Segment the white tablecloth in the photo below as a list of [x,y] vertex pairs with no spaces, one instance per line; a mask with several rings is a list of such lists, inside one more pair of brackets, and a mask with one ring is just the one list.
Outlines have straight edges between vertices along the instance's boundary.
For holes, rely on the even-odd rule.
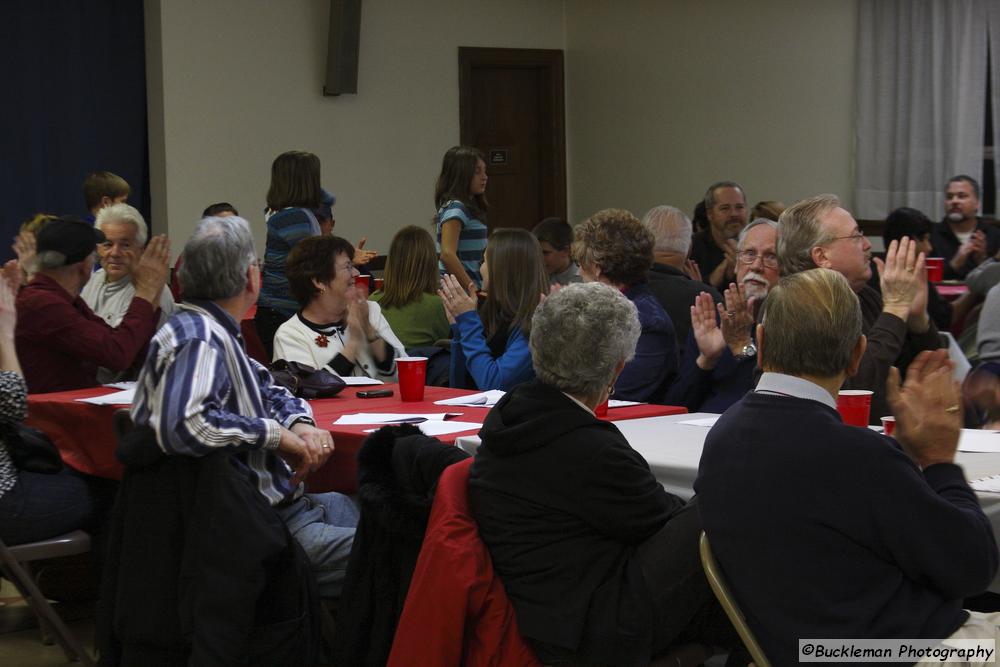
[[[618,421],[616,425],[628,440],[632,447],[645,457],[654,475],[667,491],[686,499],[693,497],[693,484],[696,476],[704,441],[709,431],[709,427],[685,425],[677,422],[714,416],[706,413],[687,414]],[[959,451],[955,462],[962,466],[969,481],[1000,473],[1000,453],[972,453]],[[995,534],[1000,535],[1000,493],[977,493],[983,509],[993,524]],[[473,455],[480,444],[478,436],[469,436],[456,439],[456,444]],[[990,585],[990,591],[1000,593],[1000,575]]]

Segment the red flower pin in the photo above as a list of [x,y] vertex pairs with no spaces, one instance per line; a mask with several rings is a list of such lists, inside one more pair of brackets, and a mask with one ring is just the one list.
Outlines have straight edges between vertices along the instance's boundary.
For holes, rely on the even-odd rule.
[[315,339],[317,346],[325,349],[328,345],[329,340],[327,336],[323,334],[319,334]]

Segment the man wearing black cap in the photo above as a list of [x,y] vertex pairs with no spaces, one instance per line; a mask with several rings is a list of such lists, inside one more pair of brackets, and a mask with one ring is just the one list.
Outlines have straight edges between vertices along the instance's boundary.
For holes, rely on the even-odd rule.
[[104,233],[75,218],[57,218],[46,224],[37,234],[37,274],[17,297],[18,321],[16,331],[16,345],[30,393],[70,390],[98,385],[96,375],[98,366],[119,371],[129,369],[154,334],[157,322],[156,308],[168,274],[169,243],[164,235],[154,237],[147,246],[132,275],[135,295],[120,325],[113,328],[92,312],[78,294],[92,275],[96,245],[104,240]]

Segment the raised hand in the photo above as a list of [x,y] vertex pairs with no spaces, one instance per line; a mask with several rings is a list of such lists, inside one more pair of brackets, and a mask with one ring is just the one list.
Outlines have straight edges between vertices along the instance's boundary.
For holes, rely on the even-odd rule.
[[438,292],[446,308],[446,312],[452,319],[466,312],[475,310],[478,302],[475,283],[470,282],[467,288],[463,289],[455,275],[447,274],[442,277],[441,286]]
[[724,293],[725,306],[717,303],[717,308],[720,316],[722,336],[733,355],[739,355],[751,341],[751,333],[754,322],[752,307],[754,299],[747,300],[744,286],[731,283]]
[[686,259],[684,265],[684,273],[692,280],[700,282],[703,282],[702,275],[697,262],[692,259]]
[[987,243],[985,234],[982,230],[977,229],[970,238],[971,248],[971,253],[977,265],[983,262],[987,257]]
[[13,342],[14,338],[17,318],[15,289],[8,281],[4,280],[0,282],[0,340]]
[[356,266],[365,265],[378,255],[377,251],[367,250],[363,250],[367,240],[367,237],[362,237],[356,246],[354,256],[351,263]]
[[703,370],[713,370],[726,347],[726,342],[716,320],[716,312],[712,296],[706,292],[701,292],[696,298],[695,303],[691,308],[692,329],[700,353],[695,363]]
[[170,248],[169,241],[165,235],[157,235],[150,240],[132,273],[132,280],[135,287],[137,296],[150,302],[155,308],[158,304],[160,295],[169,275],[169,254]]
[[36,248],[36,239],[34,233],[27,231],[21,231],[15,238],[12,248],[17,256],[20,269],[24,274],[25,282],[29,281],[33,275],[37,267],[35,266]]
[[922,351],[909,365],[905,381],[901,387],[899,370],[891,367],[886,386],[888,402],[896,419],[895,437],[910,457],[922,468],[938,463],[952,462],[956,451],[962,422],[960,385],[953,377],[953,365],[948,359],[946,350]]
[[876,259],[876,264],[879,270],[884,311],[897,316],[902,320],[907,321],[921,285],[926,286],[926,278],[923,253],[916,254],[916,243],[905,236],[898,241],[891,241],[884,261]]

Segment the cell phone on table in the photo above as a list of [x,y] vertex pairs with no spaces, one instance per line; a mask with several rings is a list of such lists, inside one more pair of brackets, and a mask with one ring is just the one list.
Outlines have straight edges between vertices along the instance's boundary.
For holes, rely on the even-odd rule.
[[372,398],[389,397],[393,395],[393,390],[389,389],[381,389],[377,390],[366,390],[358,391],[355,395],[359,398]]

